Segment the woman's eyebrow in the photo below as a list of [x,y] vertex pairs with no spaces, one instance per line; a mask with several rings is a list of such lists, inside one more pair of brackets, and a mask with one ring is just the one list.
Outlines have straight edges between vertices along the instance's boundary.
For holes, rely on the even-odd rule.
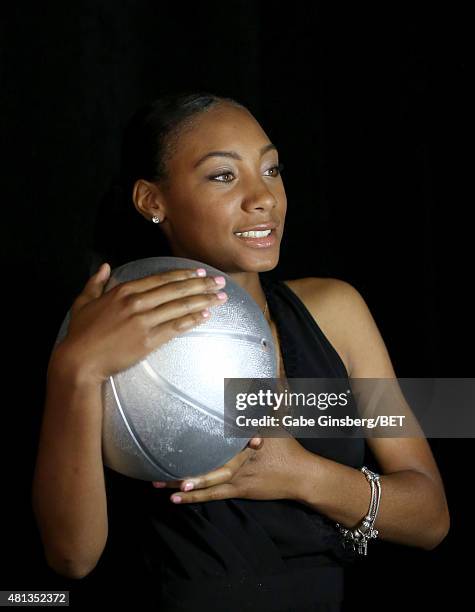
[[[211,151],[206,154],[202,157],[195,163],[193,167],[196,168],[207,159],[210,157],[229,157],[238,160],[242,161],[242,157],[238,153],[234,151]],[[263,146],[260,151],[260,155],[261,157],[268,151],[272,149],[278,149],[272,142],[268,144]]]

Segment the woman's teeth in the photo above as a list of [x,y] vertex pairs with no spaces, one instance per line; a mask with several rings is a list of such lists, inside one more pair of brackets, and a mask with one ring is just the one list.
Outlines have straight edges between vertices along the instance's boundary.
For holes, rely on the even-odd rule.
[[235,235],[245,237],[264,237],[268,236],[271,232],[272,230],[268,229],[270,230],[258,231],[254,231],[240,232],[242,233],[236,232]]

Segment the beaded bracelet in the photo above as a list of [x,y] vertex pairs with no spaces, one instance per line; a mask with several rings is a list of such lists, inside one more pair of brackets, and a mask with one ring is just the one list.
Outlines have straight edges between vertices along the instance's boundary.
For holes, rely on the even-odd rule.
[[381,495],[380,475],[363,466],[361,470],[365,475],[371,487],[371,499],[368,513],[359,525],[353,529],[349,529],[342,527],[338,522],[336,525],[343,537],[343,544],[344,548],[351,547],[351,549],[361,555],[367,555],[367,543],[369,539],[377,537],[379,532],[373,527],[379,507]]

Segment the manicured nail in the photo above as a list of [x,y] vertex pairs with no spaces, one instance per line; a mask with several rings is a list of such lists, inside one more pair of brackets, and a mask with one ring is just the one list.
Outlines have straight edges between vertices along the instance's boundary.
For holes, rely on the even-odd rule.
[[193,489],[194,487],[194,483],[192,482],[188,482],[184,484],[183,490],[185,491],[189,491]]
[[224,285],[226,281],[224,277],[222,276],[216,276],[218,277],[214,277],[215,283],[219,285]]
[[206,276],[206,270],[203,268],[199,268],[195,270],[197,271],[196,272],[197,276],[202,277]]
[[182,498],[178,496],[172,496],[171,499],[173,503],[180,503],[182,500]]

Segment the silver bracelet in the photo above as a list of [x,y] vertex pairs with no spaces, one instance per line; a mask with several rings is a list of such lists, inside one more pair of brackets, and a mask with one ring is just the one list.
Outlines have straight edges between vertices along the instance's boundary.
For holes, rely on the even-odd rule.
[[369,539],[377,537],[379,532],[373,527],[379,508],[381,493],[380,475],[370,470],[365,466],[360,469],[365,475],[371,487],[371,499],[368,513],[359,525],[353,529],[349,529],[342,527],[338,522],[336,525],[343,537],[343,547],[348,547],[362,555],[367,555],[367,543]]

